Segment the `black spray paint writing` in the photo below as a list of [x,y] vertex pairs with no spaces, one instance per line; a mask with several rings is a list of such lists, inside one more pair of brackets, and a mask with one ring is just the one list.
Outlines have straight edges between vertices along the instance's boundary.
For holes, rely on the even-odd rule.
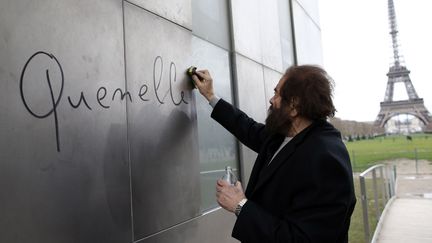
[[[58,125],[57,111],[56,109],[61,99],[63,91],[64,83],[64,77],[63,70],[59,62],[55,56],[51,54],[45,52],[39,51],[32,55],[25,64],[21,74],[20,81],[20,92],[22,100],[26,108],[30,114],[39,119],[43,119],[49,116],[54,113],[54,118],[56,137],[57,147],[57,151],[60,152],[59,132]],[[46,76],[52,103],[50,105],[51,109],[45,114],[35,114],[29,106],[25,98],[23,87],[24,76],[27,69],[28,65],[34,57],[39,55],[44,55],[55,61],[59,68],[61,74],[60,87],[60,91],[58,95],[57,99],[55,99],[52,88],[52,84],[50,78],[48,69],[45,70]]]
[[[22,69],[20,81],[20,90],[21,98],[28,112],[33,116],[40,119],[45,119],[54,113],[54,121],[56,136],[57,151],[60,152],[60,144],[59,125],[57,113],[57,108],[62,98],[64,83],[65,83],[63,70],[61,65],[57,58],[53,55],[42,51],[38,51],[29,58]],[[36,56],[45,56],[53,60],[60,71],[61,76],[61,80],[51,80],[49,73],[49,69],[44,70],[50,96],[51,103],[46,105],[51,109],[46,114],[38,114],[30,108],[28,100],[25,98],[31,96],[31,91],[27,95],[24,91],[23,87],[26,80],[25,76],[28,66]],[[172,88],[172,83],[177,81],[176,66],[174,62],[170,62],[169,73],[169,90],[167,90],[165,94],[161,99],[160,92],[160,85],[162,81],[163,67],[163,59],[161,56],[157,56],[154,60],[153,71],[153,87],[158,104],[165,104],[164,100],[168,93],[170,94],[171,102],[176,106],[189,103],[185,99],[184,91],[181,91],[179,100],[175,100]],[[106,97],[107,99],[108,91],[106,87],[100,86],[96,93],[96,101],[103,109],[108,109],[111,107],[104,101]],[[81,91],[78,101],[75,101],[68,95],[68,102],[72,108],[77,109],[81,106],[82,102],[86,106],[88,110],[92,110],[92,108],[87,101],[84,91]],[[120,88],[116,88],[111,97],[111,101],[114,101],[116,96],[120,96],[122,102],[126,97],[129,102],[133,102],[133,97],[129,91],[125,91]],[[145,97],[149,89],[148,85],[142,84],[137,95],[142,102],[146,102],[150,100]],[[54,95],[52,82],[54,81],[59,82],[60,90],[57,97]]]

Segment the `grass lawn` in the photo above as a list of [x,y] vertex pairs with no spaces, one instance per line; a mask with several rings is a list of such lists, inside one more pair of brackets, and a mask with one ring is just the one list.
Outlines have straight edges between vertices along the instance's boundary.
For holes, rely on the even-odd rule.
[[[427,160],[432,161],[432,134],[414,134],[410,135],[412,139],[408,141],[407,136],[397,135],[393,136],[379,137],[372,139],[359,140],[345,143],[349,152],[354,172],[361,172],[373,165],[377,164],[381,161],[404,158],[411,159]],[[362,204],[360,197],[360,188],[358,174],[354,178],[357,201],[357,203],[351,219],[351,224],[349,232],[349,243],[365,243],[363,220]],[[373,197],[372,184],[372,179],[366,179],[366,183],[369,211],[368,210],[371,237],[372,237],[377,223]],[[382,200],[378,200],[379,206],[379,211],[383,210],[385,202]],[[379,198],[383,198],[382,194]]]
[[354,171],[360,172],[375,164],[379,163],[380,161],[401,158],[416,159],[424,159],[432,161],[432,134],[413,134],[411,140],[408,140],[406,136],[397,135],[354,141],[345,143],[349,152]]

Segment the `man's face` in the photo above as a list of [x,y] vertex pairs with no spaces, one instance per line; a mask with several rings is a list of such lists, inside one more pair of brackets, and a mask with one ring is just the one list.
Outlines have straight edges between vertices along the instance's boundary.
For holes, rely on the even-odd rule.
[[274,93],[273,97],[269,101],[271,105],[270,109],[276,109],[280,108],[282,99],[281,100],[280,92],[281,88],[285,82],[285,77],[282,77],[279,81],[277,85],[274,89]]
[[282,98],[280,94],[281,88],[285,82],[285,77],[282,77],[277,85],[274,90],[274,96],[270,100],[271,105],[269,109],[267,118],[266,119],[266,128],[272,133],[277,133],[286,135],[290,131],[292,124],[292,118],[290,114],[289,107],[287,103],[282,101]]

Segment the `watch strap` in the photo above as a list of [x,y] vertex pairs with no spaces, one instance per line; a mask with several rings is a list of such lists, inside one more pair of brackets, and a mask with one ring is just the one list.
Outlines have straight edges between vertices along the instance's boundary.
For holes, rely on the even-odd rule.
[[247,201],[246,197],[245,199],[242,199],[237,205],[234,212],[236,216],[239,216],[240,212],[241,212],[242,208]]

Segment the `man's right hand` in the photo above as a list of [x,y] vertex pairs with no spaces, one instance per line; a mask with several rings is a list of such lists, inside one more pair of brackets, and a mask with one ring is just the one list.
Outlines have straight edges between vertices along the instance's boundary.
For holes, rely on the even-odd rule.
[[196,87],[203,96],[209,101],[213,99],[215,97],[213,87],[213,81],[211,76],[208,70],[199,70],[201,71],[196,71],[194,75],[192,75],[192,78],[194,82]]

